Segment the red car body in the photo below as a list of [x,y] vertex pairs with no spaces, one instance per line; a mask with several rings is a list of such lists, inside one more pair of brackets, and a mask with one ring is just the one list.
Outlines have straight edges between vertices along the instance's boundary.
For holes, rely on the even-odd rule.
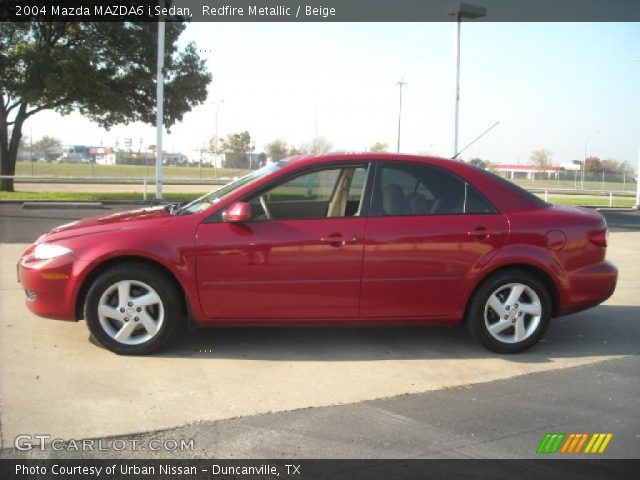
[[[19,264],[19,277],[27,293],[26,305],[34,313],[44,317],[74,321],[81,318],[88,286],[106,267],[122,262],[141,261],[153,264],[170,273],[184,294],[184,307],[195,324],[346,322],[456,324],[462,320],[472,295],[484,279],[500,269],[517,266],[530,272],[541,280],[551,295],[553,316],[569,314],[599,304],[613,294],[618,270],[605,259],[607,231],[605,220],[599,212],[583,208],[542,205],[489,174],[463,162],[427,157],[366,153],[301,157],[288,160],[283,167],[231,193],[220,201],[190,215],[172,215],[166,209],[155,207],[87,219],[49,231],[26,250]],[[490,214],[398,216],[357,216],[308,220],[221,221],[221,213],[252,193],[294,173],[321,166],[346,164],[363,161],[372,166],[393,163],[429,165],[445,170],[471,184],[496,210]],[[62,245],[73,252],[50,260],[36,260],[32,252],[38,243]]]

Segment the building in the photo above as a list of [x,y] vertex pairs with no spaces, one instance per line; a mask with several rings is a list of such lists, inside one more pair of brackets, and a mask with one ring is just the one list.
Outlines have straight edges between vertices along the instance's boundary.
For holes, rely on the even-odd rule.
[[90,147],[90,153],[93,162],[97,164],[104,165],[116,165],[116,153],[112,147]]
[[565,170],[565,168],[560,166],[552,166],[542,167],[531,165],[513,165],[491,164],[489,168],[494,172],[502,174],[509,179],[526,179],[533,180],[537,177],[556,178],[561,170]]

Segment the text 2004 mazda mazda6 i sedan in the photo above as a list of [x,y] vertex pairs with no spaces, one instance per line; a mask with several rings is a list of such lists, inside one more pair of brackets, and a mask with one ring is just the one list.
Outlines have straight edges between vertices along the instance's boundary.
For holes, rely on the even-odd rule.
[[449,325],[465,322],[473,336],[488,348],[498,352],[519,352],[540,340],[552,318],[591,307],[607,299],[616,287],[617,269],[605,259],[608,228],[601,213],[583,208],[552,206],[507,181],[461,162],[435,158],[384,154],[331,154],[287,159],[271,164],[184,206],[155,207],[83,220],[56,228],[41,237],[23,253],[18,272],[26,293],[28,306],[36,315],[63,320],[85,319],[96,342],[119,354],[140,354],[153,351],[171,339],[179,325],[190,319],[196,325],[292,323],[417,323]]

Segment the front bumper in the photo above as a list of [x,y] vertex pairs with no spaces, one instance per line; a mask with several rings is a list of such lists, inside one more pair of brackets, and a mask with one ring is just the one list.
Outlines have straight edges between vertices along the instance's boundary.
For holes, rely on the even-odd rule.
[[71,255],[65,255],[49,260],[36,260],[29,256],[22,257],[18,265],[18,280],[24,288],[26,296],[25,303],[29,310],[39,316],[54,319],[72,321],[76,321],[75,301],[79,280],[74,259]]
[[565,301],[561,305],[560,314],[564,315],[587,309],[597,305],[605,301],[614,293],[617,282],[618,274],[618,269],[614,264],[608,261],[603,262],[573,271],[568,273],[569,284],[570,286],[565,297]]

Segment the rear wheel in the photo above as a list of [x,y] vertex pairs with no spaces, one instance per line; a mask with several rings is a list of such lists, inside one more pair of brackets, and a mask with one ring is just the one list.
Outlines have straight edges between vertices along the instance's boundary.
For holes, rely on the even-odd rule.
[[549,325],[551,316],[551,301],[549,293],[543,283],[534,275],[524,270],[510,269],[491,276],[481,284],[471,301],[467,314],[466,323],[473,337],[490,350],[501,353],[516,353],[526,350],[536,343],[544,334]]
[[115,266],[102,273],[89,289],[85,305],[85,318],[90,331],[95,341],[100,345],[115,353],[132,355],[149,353],[159,348],[173,338],[182,317],[178,301],[180,293],[171,279],[163,272],[158,269],[141,264]]

